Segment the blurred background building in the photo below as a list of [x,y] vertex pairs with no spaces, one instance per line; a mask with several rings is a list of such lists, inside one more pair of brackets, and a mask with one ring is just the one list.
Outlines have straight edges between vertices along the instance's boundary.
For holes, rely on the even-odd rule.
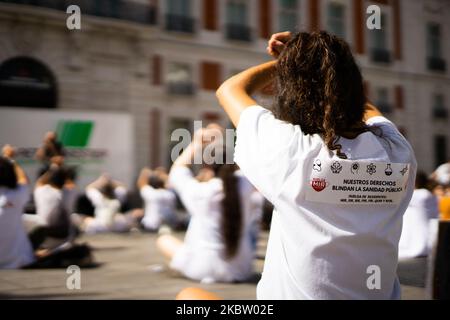
[[[414,147],[420,168],[428,172],[449,159],[450,141],[449,108],[450,100],[450,77],[448,65],[450,58],[450,0],[202,0],[69,0],[0,0],[0,111],[12,113],[16,110],[37,111],[36,120],[48,114],[82,111],[79,121],[84,122],[90,113],[95,113],[96,122],[113,114],[130,118],[132,133],[126,143],[133,144],[128,154],[121,154],[120,162],[133,162],[133,174],[140,166],[170,165],[170,133],[178,127],[192,130],[193,120],[214,121],[230,126],[215,98],[215,89],[228,77],[252,65],[268,60],[265,50],[268,37],[276,31],[325,29],[342,37],[351,44],[365,76],[367,94],[399,127]],[[367,7],[372,4],[380,5],[382,13],[382,30],[370,30],[366,27]],[[67,30],[67,6],[75,4],[81,8],[81,30]],[[106,132],[99,139],[106,145],[114,145],[117,140]],[[29,121],[17,127],[18,132],[25,132],[34,125]],[[121,131],[123,126],[118,122],[107,129]],[[54,121],[53,127],[41,130],[61,129],[61,122]],[[36,132],[33,137],[38,143],[40,138]],[[71,146],[80,148],[80,140]],[[6,124],[3,116],[0,126]]]

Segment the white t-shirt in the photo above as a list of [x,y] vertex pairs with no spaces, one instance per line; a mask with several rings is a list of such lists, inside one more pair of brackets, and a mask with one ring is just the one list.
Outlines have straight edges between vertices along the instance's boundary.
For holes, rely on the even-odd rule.
[[413,194],[412,198],[406,211],[403,217],[403,225],[402,232],[399,244],[399,258],[411,258],[423,256],[427,256],[429,252],[429,222],[433,219],[438,219],[439,215],[438,202],[436,197],[426,189],[416,189]]
[[174,193],[168,190],[164,189],[155,189],[148,185],[147,185],[140,189],[141,196],[145,203],[145,214],[142,220],[142,224],[146,229],[155,230],[159,228],[163,222],[170,222],[174,220],[175,212],[176,197]]
[[117,199],[109,199],[102,194],[98,189],[94,188],[88,188],[86,191],[86,195],[92,203],[95,208],[94,215],[97,223],[107,229],[113,228],[115,221],[115,215],[120,212],[121,202]]
[[203,281],[229,282],[246,280],[252,273],[253,253],[251,247],[249,232],[253,213],[250,198],[253,188],[246,178],[239,177],[238,187],[241,196],[242,220],[242,232],[237,254],[232,258],[227,260],[223,257],[225,246],[222,236],[221,227],[222,210],[221,203],[224,195],[222,181],[218,178],[214,178],[205,183],[197,181],[190,170],[184,167],[178,167],[171,170],[169,180],[171,184],[177,192],[191,217],[188,229],[186,233],[183,246],[176,253],[171,262],[171,267],[191,279]]
[[22,217],[23,209],[29,197],[29,190],[27,186],[22,185],[14,189],[0,188],[0,269],[9,269],[18,268],[34,262],[34,255],[31,244],[25,231],[22,221]]
[[[382,138],[370,132],[363,133],[353,140],[341,138],[339,141],[349,160],[342,160],[329,151],[320,135],[304,135],[300,127],[276,119],[271,112],[259,106],[248,107],[242,114],[237,129],[235,161],[254,186],[275,206],[263,273],[257,288],[257,299],[388,299],[400,297],[400,288],[396,273],[398,254],[398,245],[402,224],[402,216],[413,193],[416,168],[416,163],[412,148],[392,123],[383,117],[374,117],[369,120],[368,125],[376,125],[382,132]],[[370,282],[373,268],[381,271],[379,290],[377,282]],[[389,193],[379,192],[380,188],[389,188]],[[389,185],[379,186],[385,179]]]
[[61,220],[61,215],[67,215],[64,199],[64,194],[62,190],[58,189],[47,184],[35,188],[34,193],[34,199],[36,207],[36,214],[43,219],[47,225],[52,225],[56,223]]

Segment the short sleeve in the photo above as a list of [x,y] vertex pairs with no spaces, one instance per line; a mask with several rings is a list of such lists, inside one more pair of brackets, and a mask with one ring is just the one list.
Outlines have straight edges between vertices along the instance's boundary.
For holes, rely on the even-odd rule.
[[141,197],[146,201],[150,201],[151,198],[154,190],[151,186],[147,185],[143,187],[142,187],[140,191]]
[[374,126],[382,127],[383,131],[383,132],[387,132],[391,134],[396,134],[401,135],[395,124],[386,118],[382,116],[377,116],[369,118],[366,122],[366,124],[370,127],[376,127]]
[[311,145],[310,138],[304,135],[299,127],[276,119],[270,111],[259,106],[253,106],[247,108],[242,112],[237,129],[237,137],[235,151],[235,161],[239,166],[241,170],[250,181],[265,197],[273,203],[275,198],[281,191],[283,185],[289,175],[299,163],[300,158],[307,153]]
[[101,206],[103,201],[103,196],[100,191],[95,188],[88,188],[86,191],[86,195],[87,197],[92,203],[95,207]]
[[[398,162],[411,163],[415,167],[417,167],[417,163],[414,155],[414,151],[412,147],[405,137],[402,135],[394,123],[382,116],[376,116],[367,120],[366,123],[369,128],[374,128],[373,130],[374,134],[381,137],[380,141],[383,143],[388,143],[391,156],[393,157],[391,161]],[[391,151],[395,150],[395,152]]]
[[213,187],[212,189],[210,183],[202,183],[197,180],[189,168],[182,166],[171,168],[169,176],[169,183],[177,193],[187,210],[192,214],[198,211],[198,201],[207,198],[215,191]]

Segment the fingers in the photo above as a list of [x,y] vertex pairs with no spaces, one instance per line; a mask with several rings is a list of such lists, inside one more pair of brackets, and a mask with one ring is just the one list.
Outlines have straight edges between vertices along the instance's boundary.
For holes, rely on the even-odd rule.
[[15,148],[12,146],[8,144],[6,144],[2,149],[2,155],[7,158],[13,158],[15,155]]
[[292,37],[292,33],[289,31],[284,31],[286,32],[281,32],[273,34],[271,38],[272,40],[272,38],[276,40],[280,41],[284,43],[288,42],[291,38]]
[[291,32],[287,31],[286,32],[282,32],[273,34],[269,40],[267,50],[268,54],[276,58],[277,58],[284,49],[285,48],[285,44],[289,41],[292,35]]

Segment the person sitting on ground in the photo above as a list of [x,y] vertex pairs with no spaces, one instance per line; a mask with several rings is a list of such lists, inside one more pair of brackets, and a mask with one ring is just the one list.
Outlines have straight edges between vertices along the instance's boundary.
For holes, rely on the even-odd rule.
[[76,214],[72,215],[72,221],[83,231],[87,233],[118,232],[126,232],[130,230],[132,223],[128,217],[120,213],[121,207],[121,203],[126,195],[126,189],[122,183],[111,179],[108,175],[104,174],[86,187],[86,195],[93,205],[95,209],[94,212],[94,217],[90,217]]
[[147,168],[142,169],[137,182],[137,187],[139,188],[141,196],[144,201],[144,216],[141,223],[145,230],[154,232],[159,230],[159,229],[163,224],[173,228],[177,228],[177,219],[175,210],[176,198],[174,193],[166,189],[166,175],[160,171],[152,171]]
[[5,145],[2,150],[2,156],[0,156],[0,269],[11,269],[20,268],[33,263],[35,259],[32,246],[24,228],[22,220],[22,215],[25,205],[29,198],[29,194],[28,179],[23,170],[14,160],[14,148],[9,145]]
[[[36,211],[36,215],[27,214],[23,215],[24,223],[31,238],[37,240],[32,244],[36,250],[41,246],[48,249],[54,248],[68,241],[71,233],[70,211],[69,204],[75,190],[71,186],[69,190],[65,188],[67,180],[66,169],[53,164],[36,182],[33,194]],[[43,235],[39,238],[37,235]]]
[[164,235],[158,238],[157,243],[158,248],[170,261],[170,267],[188,278],[206,283],[213,282],[235,282],[248,280],[252,273],[253,252],[249,232],[252,219],[251,201],[250,196],[254,189],[246,178],[235,174],[237,168],[234,163],[226,163],[226,154],[221,146],[215,158],[219,159],[218,163],[204,164],[205,168],[213,172],[211,180],[201,182],[196,179],[189,167],[193,162],[194,154],[199,151],[206,142],[213,134],[210,129],[203,129],[195,133],[193,142],[187,147],[174,163],[169,173],[169,183],[179,195],[191,218],[184,240],[184,242],[171,235]]
[[421,257],[428,256],[430,248],[428,246],[430,242],[429,235],[429,224],[430,220],[439,218],[438,200],[428,189],[428,178],[424,172],[418,172],[416,178],[415,190],[403,217],[403,223],[402,232],[399,244],[399,258],[403,259]]

